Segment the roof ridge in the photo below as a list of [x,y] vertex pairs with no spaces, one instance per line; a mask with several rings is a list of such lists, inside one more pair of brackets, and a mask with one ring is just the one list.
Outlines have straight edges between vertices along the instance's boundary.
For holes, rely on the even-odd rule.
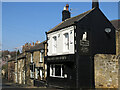
[[96,8],[93,8],[89,10],[78,15],[67,19],[64,21],[66,21],[73,18],[77,17],[88,12],[92,11],[92,10]]
[[48,31],[47,33],[49,33],[56,30],[61,29],[67,26],[69,26],[73,24],[74,24],[74,22],[79,20],[86,16],[88,14],[93,10],[96,8],[93,8],[89,10],[78,15],[67,19],[63,21],[57,25],[53,28]]

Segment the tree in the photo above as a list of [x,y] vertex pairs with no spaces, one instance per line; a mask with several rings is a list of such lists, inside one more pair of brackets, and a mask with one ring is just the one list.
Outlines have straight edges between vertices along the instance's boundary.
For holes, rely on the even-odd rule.
[[20,53],[19,49],[17,52],[17,55],[21,54]]

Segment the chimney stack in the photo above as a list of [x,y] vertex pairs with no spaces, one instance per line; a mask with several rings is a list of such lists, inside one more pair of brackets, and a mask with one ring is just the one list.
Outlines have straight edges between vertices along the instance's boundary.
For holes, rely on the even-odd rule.
[[33,41],[33,45],[34,47],[34,43]]
[[98,0],[92,0],[92,8],[99,8],[99,4]]
[[69,10],[69,5],[67,3],[66,6],[65,6],[63,11],[62,12],[62,21],[63,21],[71,17]]

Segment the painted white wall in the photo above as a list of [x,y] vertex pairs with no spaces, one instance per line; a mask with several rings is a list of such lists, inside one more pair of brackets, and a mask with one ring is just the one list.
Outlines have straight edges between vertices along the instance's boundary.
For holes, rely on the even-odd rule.
[[[48,56],[58,55],[69,54],[74,54],[74,26],[70,26],[70,27],[65,28],[55,32],[51,33],[47,35],[48,39],[47,44],[48,42],[48,54],[47,52]],[[65,33],[69,33],[69,50],[68,51],[62,50],[64,49],[63,46],[63,38]],[[54,47],[52,45],[53,41],[53,37],[56,36],[57,36],[57,48],[55,53],[54,53],[52,48]]]

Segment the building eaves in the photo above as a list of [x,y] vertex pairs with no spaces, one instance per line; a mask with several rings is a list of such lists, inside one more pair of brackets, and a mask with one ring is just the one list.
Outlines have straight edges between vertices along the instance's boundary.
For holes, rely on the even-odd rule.
[[26,50],[26,52],[30,52],[37,51],[43,49],[45,49],[44,44],[46,41],[44,41],[36,45],[31,47],[30,49]]

